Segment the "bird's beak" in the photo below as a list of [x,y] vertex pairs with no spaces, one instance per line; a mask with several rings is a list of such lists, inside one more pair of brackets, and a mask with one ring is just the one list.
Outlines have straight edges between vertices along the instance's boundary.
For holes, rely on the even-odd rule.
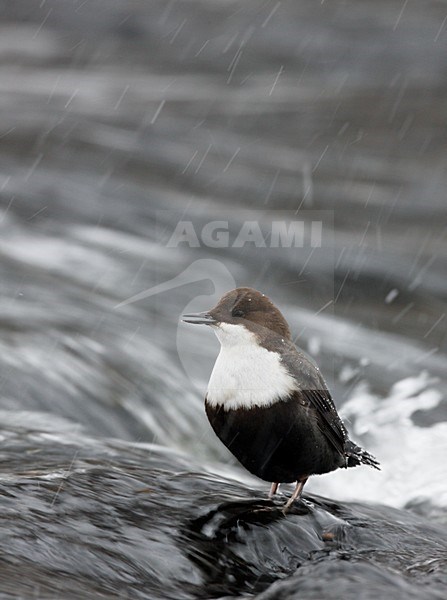
[[217,323],[216,319],[207,312],[206,311],[200,313],[188,314],[182,315],[182,320],[187,323],[212,325]]

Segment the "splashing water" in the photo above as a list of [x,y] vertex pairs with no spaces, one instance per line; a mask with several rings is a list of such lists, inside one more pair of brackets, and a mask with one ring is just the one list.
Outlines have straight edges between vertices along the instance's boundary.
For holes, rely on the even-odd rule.
[[370,391],[366,383],[359,384],[349,401],[341,409],[340,414],[348,425],[353,439],[360,439],[366,448],[378,457],[381,464],[381,472],[365,468],[352,469],[347,472],[340,470],[323,478],[312,478],[309,483],[309,490],[345,500],[362,500],[375,501],[398,507],[402,507],[426,502],[437,507],[447,507],[447,491],[445,485],[447,473],[445,458],[447,454],[447,422],[440,422],[426,427],[415,424],[412,418],[417,411],[426,411],[437,407],[443,398],[442,393],[433,387],[437,380],[423,372],[417,376],[406,378],[394,384],[388,396],[381,398]]

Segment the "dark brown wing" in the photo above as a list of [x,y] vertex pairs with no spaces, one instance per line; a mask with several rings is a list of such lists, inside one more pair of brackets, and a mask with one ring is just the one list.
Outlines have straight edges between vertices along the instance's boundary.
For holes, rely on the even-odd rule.
[[316,409],[318,418],[317,423],[320,430],[327,438],[338,452],[343,456],[345,455],[345,445],[348,438],[347,431],[337,412],[330,395],[329,391],[324,388],[319,390],[306,390],[303,395],[308,399],[312,406]]
[[348,439],[348,433],[338,414],[326,384],[318,369],[309,358],[304,353],[296,351],[294,347],[290,347],[287,351],[281,353],[281,358],[291,375],[295,378],[299,391],[296,392],[300,401],[306,401],[315,411],[318,427],[337,451],[343,456],[345,456],[345,445]]

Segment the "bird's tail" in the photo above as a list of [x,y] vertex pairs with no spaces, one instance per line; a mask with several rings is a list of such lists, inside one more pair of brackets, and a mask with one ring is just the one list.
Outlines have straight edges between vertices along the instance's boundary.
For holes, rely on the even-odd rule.
[[358,465],[363,464],[370,466],[376,469],[380,470],[380,464],[375,457],[362,448],[360,447],[350,440],[348,440],[345,445],[346,467],[353,467]]

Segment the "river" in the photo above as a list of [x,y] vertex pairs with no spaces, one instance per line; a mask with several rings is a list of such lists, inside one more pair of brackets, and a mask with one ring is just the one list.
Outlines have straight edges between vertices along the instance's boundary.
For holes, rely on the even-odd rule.
[[[446,582],[447,508],[446,293],[446,3],[388,1],[268,2],[234,0],[147,2],[112,0],[28,2],[3,3],[0,30],[0,331],[0,497],[2,525],[0,595],[6,598],[366,598],[444,598]],[[253,286],[270,296],[287,318],[297,344],[316,359],[353,438],[381,460],[381,472],[362,467],[313,478],[306,485],[307,504],[298,504],[285,518],[280,509],[284,496],[270,503],[266,485],[246,474],[216,439],[204,415],[203,398],[219,345],[212,332],[180,323],[181,313],[209,309],[224,292],[237,286]]]

